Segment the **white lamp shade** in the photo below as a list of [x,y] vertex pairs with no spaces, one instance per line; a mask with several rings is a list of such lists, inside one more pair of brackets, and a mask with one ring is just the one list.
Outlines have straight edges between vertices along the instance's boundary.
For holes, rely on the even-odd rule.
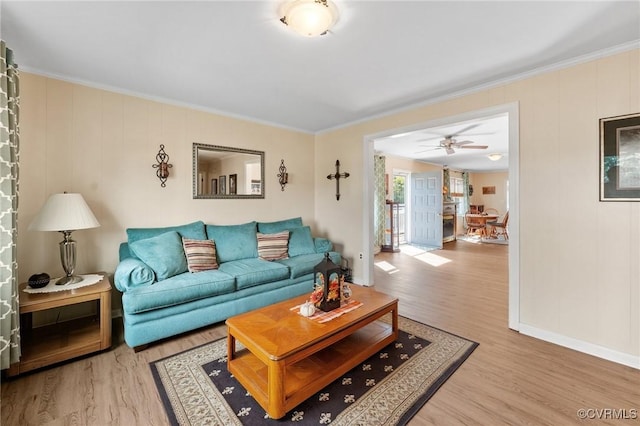
[[81,194],[75,193],[52,194],[28,227],[29,230],[48,231],[69,231],[99,227],[100,225],[96,218],[87,204]]
[[323,34],[335,24],[338,18],[338,12],[333,3],[329,0],[324,4],[311,0],[293,0],[283,5],[281,10],[287,25],[295,31],[304,36],[313,37]]

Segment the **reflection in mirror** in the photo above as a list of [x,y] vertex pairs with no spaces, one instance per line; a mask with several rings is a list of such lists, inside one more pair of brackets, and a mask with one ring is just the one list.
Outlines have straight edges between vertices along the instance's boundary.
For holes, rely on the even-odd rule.
[[264,198],[264,152],[222,146],[193,143],[193,198]]

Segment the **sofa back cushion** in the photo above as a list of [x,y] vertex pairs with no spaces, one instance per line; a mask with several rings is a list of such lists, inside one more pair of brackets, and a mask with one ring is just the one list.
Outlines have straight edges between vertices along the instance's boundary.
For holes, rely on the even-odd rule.
[[175,231],[183,237],[187,238],[203,240],[206,238],[204,223],[202,221],[199,221],[187,224],[175,226],[156,228],[130,228],[126,230],[128,239],[128,243],[157,236],[170,231]]
[[216,246],[216,255],[219,264],[225,262],[258,257],[257,242],[257,226],[255,221],[238,225],[206,225],[206,231],[208,238],[214,241]]
[[288,252],[290,257],[301,255],[316,253],[315,243],[312,237],[311,231],[309,226],[292,228],[290,231]]
[[162,280],[187,271],[187,263],[182,244],[182,240],[179,234],[173,230],[153,237],[132,242],[129,246],[134,255],[150,267],[154,272],[158,281]]
[[265,234],[271,234],[280,232],[303,226],[302,219],[301,217],[292,218],[273,222],[258,222],[258,232]]

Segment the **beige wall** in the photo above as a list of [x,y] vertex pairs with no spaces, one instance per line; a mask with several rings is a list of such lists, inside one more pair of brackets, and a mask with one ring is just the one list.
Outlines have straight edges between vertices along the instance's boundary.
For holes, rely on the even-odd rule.
[[387,173],[392,176],[394,172],[405,172],[420,173],[438,170],[442,170],[442,166],[404,158],[385,155],[385,168]]
[[[115,270],[118,244],[125,239],[126,227],[173,225],[199,219],[211,223],[238,223],[255,219],[274,220],[298,215],[313,226],[315,234],[329,237],[352,262],[355,277],[361,277],[371,259],[359,259],[359,254],[368,252],[363,246],[367,202],[364,139],[369,135],[512,102],[519,102],[520,138],[520,169],[518,195],[520,202],[520,325],[555,338],[560,337],[638,359],[640,348],[640,203],[598,203],[598,118],[640,111],[640,50],[634,50],[601,59],[313,136],[199,111],[154,102],[23,73],[21,83],[21,166],[18,255],[20,281],[39,271],[62,274],[57,249],[59,234],[26,231],[29,223],[49,194],[64,191],[81,191],[103,226],[73,233],[79,245],[78,271]],[[266,151],[266,200],[192,200],[191,145],[192,141]],[[161,188],[152,166],[160,144],[164,144],[173,166],[166,188]],[[325,177],[334,171],[336,158],[351,176],[340,181],[341,200],[335,198],[335,183]],[[291,183],[281,192],[276,177],[281,157],[285,160]]]
[[[202,219],[206,223],[227,224],[258,220],[267,221],[299,216],[314,228],[314,151],[313,136],[185,108],[167,105],[26,73],[21,73],[21,125],[18,260],[20,281],[26,281],[31,274],[44,271],[54,276],[62,275],[57,244],[62,239],[60,234],[28,231],[27,226],[50,194],[64,191],[82,193],[101,224],[100,228],[73,232],[79,246],[77,268],[78,273],[99,270],[113,273],[117,264],[119,243],[126,240],[125,229],[129,227],[145,227],[174,225]],[[266,200],[193,200],[192,195],[192,142],[238,147],[265,151]],[[172,166],[166,188],[162,188],[153,167],[160,144],[164,144]],[[284,192],[280,190],[277,175],[281,159],[285,159],[290,183]]]
[[[639,365],[640,343],[640,203],[598,201],[599,118],[631,113],[640,111],[640,50],[632,50],[564,69],[510,83],[438,103],[417,108],[321,134],[316,137],[316,220],[321,229],[331,229],[330,237],[345,244],[345,254],[353,256],[363,251],[363,227],[339,213],[346,210],[352,218],[364,211],[364,140],[366,136],[446,117],[514,102],[519,102],[520,149],[519,182],[518,194],[520,202],[520,326],[548,338],[573,343],[575,348],[585,344],[593,352],[603,351],[623,358],[627,356]],[[336,156],[353,176],[342,185],[344,197],[339,203],[331,199],[332,186],[321,182],[321,176],[329,171]],[[356,258],[354,276],[362,277],[366,263]]]
[[[496,208],[501,215],[505,213],[507,209],[507,192],[508,172],[495,172],[493,173],[470,173],[469,180],[474,189],[474,193],[470,198],[470,204],[479,205],[484,205],[485,208]],[[483,187],[495,187],[495,194],[483,194]]]
[[392,187],[394,173],[399,172],[422,173],[437,170],[442,170],[442,166],[404,158],[387,155],[385,155],[385,172],[389,177],[389,192],[387,195],[387,199],[393,198],[393,185]]

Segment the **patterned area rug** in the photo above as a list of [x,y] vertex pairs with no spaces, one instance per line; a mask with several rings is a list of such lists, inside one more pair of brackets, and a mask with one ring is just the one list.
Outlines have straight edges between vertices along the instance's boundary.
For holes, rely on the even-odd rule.
[[[398,340],[385,348],[301,404],[279,420],[270,419],[265,412],[226,369],[226,338],[151,363],[150,366],[170,423],[174,425],[247,425],[290,424],[301,425],[322,424],[343,425],[405,425],[467,358],[479,344],[409,319],[399,317],[400,334]],[[389,315],[384,320],[391,320]]]

